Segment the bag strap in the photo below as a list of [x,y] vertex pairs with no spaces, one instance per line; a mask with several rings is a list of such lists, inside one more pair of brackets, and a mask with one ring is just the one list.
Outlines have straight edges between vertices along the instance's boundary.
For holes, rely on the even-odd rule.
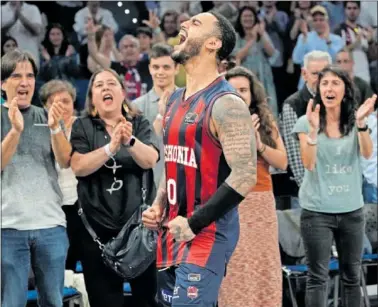
[[[78,204],[79,208],[78,213],[85,227],[94,241],[95,242],[99,245],[100,250],[104,250],[104,245],[100,240],[93,228],[90,225],[85,214],[81,205],[80,201],[78,199]],[[142,186],[141,190],[142,194],[142,205],[146,204],[147,186],[147,171],[144,171],[142,177]]]

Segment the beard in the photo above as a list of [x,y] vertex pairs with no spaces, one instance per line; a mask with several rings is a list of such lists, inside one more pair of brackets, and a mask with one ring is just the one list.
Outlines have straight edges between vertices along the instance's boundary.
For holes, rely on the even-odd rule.
[[203,42],[196,41],[189,39],[188,38],[187,45],[183,50],[174,52],[172,53],[171,57],[177,64],[181,64],[183,65],[185,64],[192,58],[199,55],[202,45]]

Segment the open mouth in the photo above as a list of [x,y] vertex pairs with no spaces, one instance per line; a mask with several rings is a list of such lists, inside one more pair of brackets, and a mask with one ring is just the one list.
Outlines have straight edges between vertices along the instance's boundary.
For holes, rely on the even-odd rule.
[[327,100],[331,100],[331,101],[335,99],[336,97],[332,95],[327,95],[326,98]]
[[179,44],[180,45],[186,41],[186,36],[180,33],[179,35],[180,39]]
[[30,91],[24,90],[20,90],[18,91],[17,92],[17,96],[21,98],[24,98],[28,96],[29,92]]
[[113,98],[112,95],[108,94],[105,94],[103,97],[103,101],[107,104],[109,104],[113,102]]

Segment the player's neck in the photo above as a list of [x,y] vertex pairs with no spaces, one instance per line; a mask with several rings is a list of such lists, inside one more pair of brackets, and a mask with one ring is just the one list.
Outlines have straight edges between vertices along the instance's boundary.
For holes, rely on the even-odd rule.
[[216,64],[212,65],[210,60],[206,58],[202,60],[197,58],[185,64],[186,76],[186,84],[185,99],[206,87],[214,81],[219,75],[218,68]]

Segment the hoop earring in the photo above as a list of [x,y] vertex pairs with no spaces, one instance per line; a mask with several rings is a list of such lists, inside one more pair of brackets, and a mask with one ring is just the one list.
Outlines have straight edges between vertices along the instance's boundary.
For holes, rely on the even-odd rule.
[[93,108],[91,114],[93,117],[97,116],[97,112],[98,114],[96,107],[93,106]]

